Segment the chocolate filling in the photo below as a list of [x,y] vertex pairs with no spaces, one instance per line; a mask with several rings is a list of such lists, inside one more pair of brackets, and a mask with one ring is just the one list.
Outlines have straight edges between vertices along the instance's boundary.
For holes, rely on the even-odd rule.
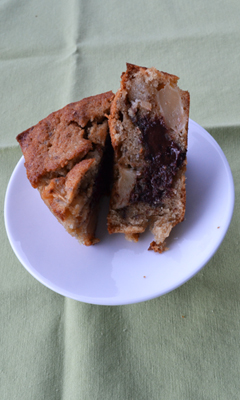
[[137,180],[136,184],[130,196],[130,202],[134,203],[139,201],[147,203],[151,205],[159,206],[162,202],[161,200],[163,196],[170,195],[174,178],[181,167],[186,157],[186,151],[182,151],[178,145],[174,141],[169,138],[168,129],[164,123],[163,119],[158,119],[150,120],[146,117],[142,118],[139,118],[134,122],[139,128],[141,132],[141,138],[145,153],[144,157],[146,162],[146,164]]

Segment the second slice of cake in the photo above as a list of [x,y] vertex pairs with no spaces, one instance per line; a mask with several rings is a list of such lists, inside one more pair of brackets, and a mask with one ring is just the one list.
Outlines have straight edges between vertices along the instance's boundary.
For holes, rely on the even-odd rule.
[[111,169],[111,148],[107,118],[109,114],[111,101],[115,95],[111,92],[107,92],[102,94],[86,98],[78,102],[69,104],[60,110],[54,112],[34,126],[18,135],[17,139],[21,147],[25,160],[27,176],[33,187],[38,189],[42,199],[65,229],[81,243],[88,246],[100,241],[95,236],[95,230],[97,221],[100,196],[108,190],[109,180]]
[[178,77],[159,71],[154,68],[145,68],[127,63],[127,70],[122,76],[121,85],[111,105],[111,111],[109,119],[110,134],[114,153],[114,182],[111,196],[108,220],[108,227],[109,233],[124,233],[127,239],[137,241],[140,235],[149,226],[155,238],[148,248],[160,253],[166,249],[165,240],[169,235],[173,227],[184,219],[186,199],[185,178],[190,96],[187,91],[182,91],[177,85]]

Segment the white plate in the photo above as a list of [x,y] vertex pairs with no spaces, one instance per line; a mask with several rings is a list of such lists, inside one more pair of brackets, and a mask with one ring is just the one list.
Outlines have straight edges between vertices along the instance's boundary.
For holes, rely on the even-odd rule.
[[95,246],[87,247],[81,245],[64,230],[42,201],[38,192],[32,188],[26,176],[23,156],[16,167],[9,182],[5,200],[5,225],[11,245],[21,263],[37,280],[54,291],[63,295],[83,302],[104,305],[120,305],[139,302],[160,296],[178,287],[195,275],[211,258],[222,241],[230,224],[234,205],[234,187],[231,171],[225,156],[217,142],[201,127],[190,119],[187,178],[187,201],[185,221],[174,228],[168,241],[169,251],[159,254],[146,250],[153,238],[150,232],[144,234],[137,243],[127,242],[121,234],[108,235],[106,226],[107,200],[103,205],[97,232],[102,241]]

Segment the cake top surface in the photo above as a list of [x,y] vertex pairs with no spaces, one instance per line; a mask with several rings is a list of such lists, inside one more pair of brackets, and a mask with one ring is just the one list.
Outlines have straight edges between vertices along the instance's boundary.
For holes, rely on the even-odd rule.
[[107,123],[106,115],[109,114],[110,105],[114,95],[111,91],[98,95],[89,97],[77,102],[69,104],[60,110],[54,112],[34,126],[21,133],[16,137],[21,147],[25,160],[25,166],[27,171],[27,175],[33,187],[37,187],[40,180],[45,176],[60,170],[66,167],[69,169],[77,162],[84,158],[93,148],[93,143],[104,145],[106,137],[107,130],[99,128],[102,124]]

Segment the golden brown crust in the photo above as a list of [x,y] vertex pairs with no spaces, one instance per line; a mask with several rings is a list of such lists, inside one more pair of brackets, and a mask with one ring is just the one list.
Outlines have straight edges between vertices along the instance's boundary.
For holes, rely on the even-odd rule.
[[24,156],[27,175],[33,187],[38,189],[44,202],[59,221],[71,235],[75,236],[80,242],[89,245],[99,242],[94,235],[95,230],[99,197],[104,186],[100,184],[99,173],[104,174],[103,166],[109,134],[107,118],[109,114],[111,102],[114,96],[112,91],[95,96],[89,97],[78,102],[69,104],[59,111],[54,112],[31,128],[18,135],[17,139],[21,147]]
[[[114,183],[111,196],[108,220],[108,233],[124,233],[127,239],[137,241],[138,237],[149,225],[155,239],[150,245],[150,249],[159,252],[166,250],[165,241],[174,226],[183,220],[185,212],[186,196],[185,182],[186,158],[181,162],[181,166],[175,171],[171,186],[166,191],[163,187],[162,200],[151,204],[151,200],[146,200],[147,196],[141,195],[144,200],[134,201],[138,183],[143,177],[149,167],[149,161],[146,161],[146,145],[143,141],[143,134],[140,127],[148,124],[155,127],[160,120],[166,132],[168,143],[172,143],[175,150],[184,155],[187,149],[187,139],[190,97],[188,92],[178,88],[177,84],[179,77],[159,71],[154,68],[148,68],[127,64],[127,71],[122,74],[120,87],[111,105],[111,110],[109,121],[111,139],[114,150]],[[144,183],[144,191],[151,185],[150,181]],[[154,142],[159,139],[155,137]]]
[[[17,140],[20,145],[25,158],[25,166],[27,171],[27,175],[33,187],[39,186],[39,181],[47,175],[49,176],[57,170],[59,171],[63,168],[69,168],[71,163],[75,163],[83,158],[88,152],[92,150],[92,143],[94,140],[87,140],[85,137],[85,129],[88,123],[92,124],[90,129],[94,130],[108,112],[113,96],[113,92],[109,92],[99,95],[90,97],[74,103],[69,104],[62,109],[51,114],[36,125],[25,131],[17,136]],[[105,136],[102,141],[105,142]]]

